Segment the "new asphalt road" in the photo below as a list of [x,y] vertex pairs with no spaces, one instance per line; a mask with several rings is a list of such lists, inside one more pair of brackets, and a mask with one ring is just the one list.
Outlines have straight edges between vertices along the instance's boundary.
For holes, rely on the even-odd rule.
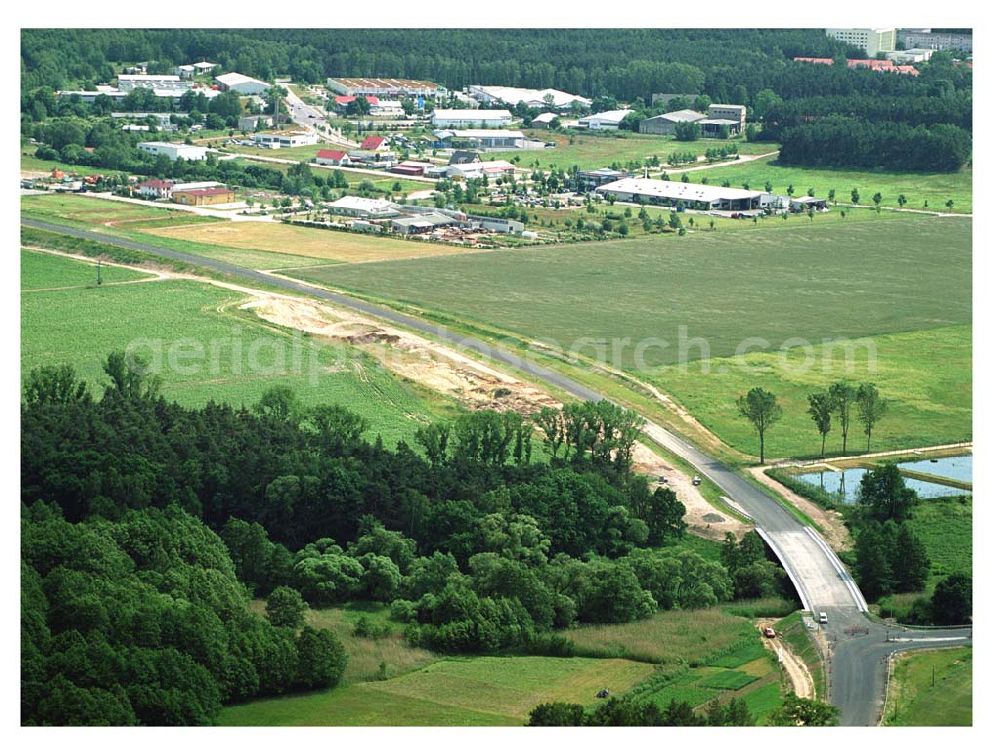
[[[829,623],[825,626],[830,672],[830,700],[841,709],[841,725],[868,725],[877,723],[885,695],[888,654],[905,649],[941,647],[971,642],[971,629],[915,630],[890,627],[868,618],[866,604],[850,574],[822,538],[746,477],[673,433],[649,421],[644,432],[657,443],[686,460],[721,489],[754,520],[758,531],[777,555],[798,592],[805,609],[828,613]],[[326,301],[450,343],[527,374],[580,399],[595,401],[604,399],[600,393],[534,361],[414,317],[329,290],[285,278],[263,273],[211,258],[166,249],[137,240],[54,224],[36,219],[22,218],[22,225],[142,252]]]

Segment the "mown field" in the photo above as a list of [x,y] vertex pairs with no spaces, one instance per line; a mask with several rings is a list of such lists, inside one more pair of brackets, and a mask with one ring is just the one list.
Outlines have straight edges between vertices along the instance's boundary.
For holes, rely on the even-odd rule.
[[653,665],[616,659],[533,657],[482,657],[440,659],[416,670],[387,680],[348,684],[320,693],[261,700],[224,709],[219,722],[224,725],[524,725],[532,708],[539,703],[556,700],[596,705],[595,693],[604,686],[616,693],[623,693],[653,674]]
[[290,255],[340,263],[353,263],[408,259],[467,253],[475,250],[446,244],[393,239],[342,231],[337,231],[267,222],[227,222],[146,230],[151,234],[175,240],[273,253],[272,267],[281,267],[283,262],[280,255]]
[[[431,408],[445,407],[387,373],[371,359],[345,347],[323,344],[266,326],[246,312],[238,311],[241,295],[195,282],[168,281],[22,293],[21,306],[22,374],[39,365],[69,363],[97,389],[106,380],[100,367],[108,352],[133,344],[150,356],[163,381],[164,395],[188,406],[212,400],[251,405],[272,385],[292,386],[304,403],[339,403],[362,414],[371,423],[371,437],[380,432],[388,445],[409,437],[417,426],[441,414]],[[49,283],[67,260],[38,255],[26,262],[25,284],[30,288]]]
[[936,651],[907,653],[897,658],[894,664],[884,719],[885,725],[898,726],[972,726],[972,647]]
[[540,168],[547,170],[552,168],[568,170],[574,165],[583,170],[607,167],[614,163],[642,162],[655,155],[665,167],[668,154],[679,152],[693,152],[702,157],[708,148],[717,148],[730,142],[736,142],[740,154],[747,155],[763,154],[779,150],[775,143],[748,143],[740,140],[724,141],[717,139],[701,139],[691,142],[681,142],[667,136],[626,133],[605,136],[589,135],[584,133],[562,134],[550,130],[523,130],[526,135],[537,139],[556,143],[556,147],[537,150],[514,150],[493,154],[498,158],[508,160],[523,168],[531,168],[537,161]]
[[[835,201],[851,205],[851,191],[856,188],[859,192],[859,205],[873,205],[872,196],[879,191],[882,196],[882,207],[898,208],[897,199],[901,193],[907,200],[905,208],[945,212],[972,213],[972,167],[967,167],[955,173],[903,173],[875,170],[867,171],[795,167],[779,165],[775,157],[715,169],[690,172],[692,181],[708,176],[710,184],[718,185],[728,179],[733,187],[741,187],[746,182],[753,190],[763,190],[767,182],[771,182],[773,193],[785,195],[789,185],[794,186],[794,196],[805,195],[811,187],[816,197],[827,198],[830,189],[835,190]],[[950,209],[945,205],[950,199],[955,203]]]
[[[888,412],[872,433],[872,451],[884,451],[926,445],[966,441],[972,439],[972,332],[970,324],[854,339],[842,345],[798,347],[782,353],[751,353],[739,358],[717,358],[686,366],[662,367],[648,378],[660,388],[671,393],[722,439],[744,452],[753,453],[757,444],[751,425],[738,416],[735,399],[756,385],[775,392],[783,411],[782,417],[766,434],[767,455],[819,456],[822,441],[807,411],[809,393],[821,391],[838,379],[875,382],[890,404]],[[867,447],[863,428],[856,422],[849,433],[848,452],[861,454]],[[838,426],[827,438],[827,455],[842,454]]]
[[[874,380],[891,400],[889,417],[875,431],[872,448],[921,446],[968,438],[971,428],[971,226],[965,219],[899,217],[889,220],[828,223],[777,231],[760,229],[733,234],[702,233],[533,249],[498,251],[398,263],[331,267],[291,271],[289,275],[427,311],[444,320],[547,342],[570,354],[599,359],[636,374],[674,395],[728,443],[752,452],[754,435],[735,416],[735,398],[751,386],[764,386],[780,395],[787,415],[768,435],[770,455],[810,455],[820,448],[805,410],[805,394],[844,375],[857,381]],[[853,374],[843,347],[824,345],[832,340],[874,338],[877,368],[869,370],[867,344],[857,348]],[[861,449],[860,429],[855,429],[850,448]],[[687,371],[677,363],[687,357]]]
[[147,205],[69,194],[40,194],[21,197],[21,211],[23,215],[58,223],[73,225],[99,226],[132,230],[183,225],[213,223],[218,219],[154,205]]

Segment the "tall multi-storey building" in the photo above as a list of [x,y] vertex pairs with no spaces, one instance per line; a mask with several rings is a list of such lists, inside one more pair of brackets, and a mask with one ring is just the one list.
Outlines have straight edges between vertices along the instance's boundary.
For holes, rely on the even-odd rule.
[[880,52],[890,52],[895,50],[896,40],[896,28],[854,28],[832,29],[827,28],[826,32],[827,36],[863,49],[869,57],[874,57]]

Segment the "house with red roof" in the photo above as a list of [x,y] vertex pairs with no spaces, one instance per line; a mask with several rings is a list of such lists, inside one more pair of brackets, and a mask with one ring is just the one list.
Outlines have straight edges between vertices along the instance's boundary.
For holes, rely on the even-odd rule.
[[[338,95],[333,97],[336,108],[340,112],[345,112],[349,104],[353,102],[357,97],[353,95]],[[368,95],[364,97],[372,108],[377,108],[380,104],[380,100],[377,96]]]
[[316,164],[320,165],[341,166],[346,166],[351,162],[347,152],[338,150],[324,150],[317,151],[317,154],[314,160]]
[[389,146],[386,138],[379,136],[368,136],[361,142],[361,149],[365,151],[379,151],[388,150]]
[[143,181],[137,185],[137,189],[140,196],[156,198],[169,198],[175,184],[170,180],[154,179],[156,178]]

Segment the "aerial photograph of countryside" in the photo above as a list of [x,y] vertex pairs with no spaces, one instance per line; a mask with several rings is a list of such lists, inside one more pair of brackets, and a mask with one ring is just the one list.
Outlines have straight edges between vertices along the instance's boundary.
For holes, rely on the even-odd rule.
[[462,17],[381,17],[387,28],[303,18],[304,27],[281,29],[282,15],[245,15],[240,29],[190,8],[165,10],[145,27],[47,28],[45,19],[19,28],[19,283],[19,425],[20,695],[18,730],[27,741],[50,726],[379,727],[519,727],[552,745],[542,727],[728,727],[763,743],[776,727],[859,726],[880,745],[916,735],[895,727],[973,727],[973,685],[973,28],[961,27],[826,28],[852,16],[820,7],[815,26],[784,27],[777,15],[732,28],[706,9],[701,28],[611,28],[627,18],[610,13],[599,28],[545,28],[504,16],[462,29]]

